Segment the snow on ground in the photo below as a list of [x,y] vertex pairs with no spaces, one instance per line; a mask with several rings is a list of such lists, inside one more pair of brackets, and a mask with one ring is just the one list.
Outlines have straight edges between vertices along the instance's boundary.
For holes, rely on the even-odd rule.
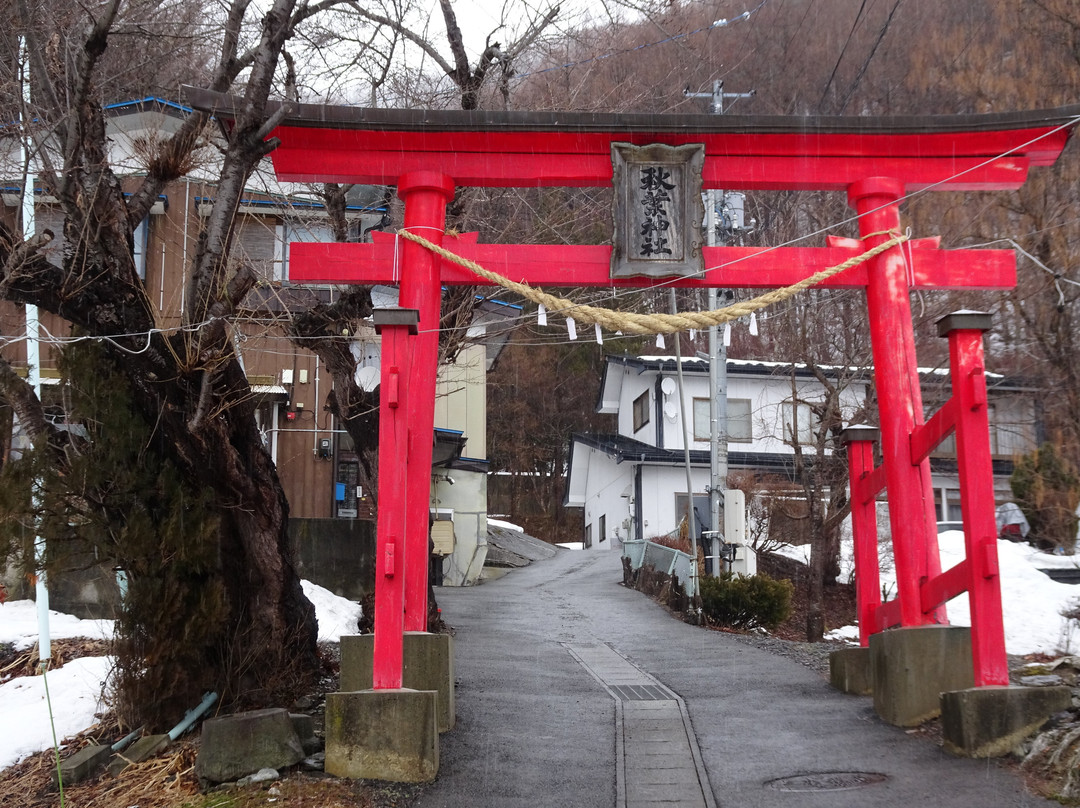
[[[31,648],[38,640],[37,604],[30,600],[18,600],[0,604],[0,643],[13,643],[17,651]],[[76,637],[84,637],[94,639],[109,639],[113,632],[113,620],[83,620],[72,616],[49,610],[49,628],[51,637],[56,639]]]
[[[1080,587],[1053,581],[1039,569],[1080,567],[1080,556],[1055,556],[1040,551],[1026,544],[999,540],[997,544],[1000,571],[1007,653],[1018,655],[1039,652],[1051,654],[1077,650],[1080,635],[1061,615],[1061,611],[1080,600]],[[963,531],[945,531],[938,536],[943,569],[948,569],[965,558]],[[970,611],[967,593],[947,603],[948,619],[951,624],[970,626]],[[896,578],[890,564],[882,564],[881,583],[892,598],[896,596]],[[857,627],[844,627],[828,634],[830,639],[858,640]],[[785,548],[784,554],[802,561],[808,560],[809,546]],[[844,548],[846,557],[841,567],[850,568],[851,544],[846,542]]]
[[[0,712],[8,729],[0,735],[0,771],[54,744],[49,719],[48,700],[52,703],[56,734],[58,741],[76,734],[95,724],[95,714],[105,709],[102,694],[113,663],[112,657],[85,657],[67,662],[63,667],[48,672],[45,676],[19,677],[0,686]],[[46,699],[46,677],[50,699]]]
[[507,521],[489,518],[486,520],[488,527],[496,527],[519,532],[524,532],[523,527]]
[[[8,730],[0,733],[0,771],[33,754],[52,746],[53,742],[45,690],[45,676],[18,677],[0,685],[0,713]],[[56,725],[56,738],[61,741],[90,727],[95,723],[94,714],[103,710],[102,695],[113,665],[112,657],[86,657],[67,662],[64,666],[47,672],[48,689]],[[337,596],[323,587],[303,581],[304,593],[315,606],[318,620],[320,641],[339,641],[341,635],[355,633],[361,610],[359,604]],[[37,612],[33,601],[23,600],[0,604],[0,643],[12,643],[20,650],[28,648],[38,641]],[[106,620],[84,620],[50,611],[50,633],[52,637],[86,637],[103,639],[112,636],[113,622]]]
[[339,642],[342,634],[356,634],[358,630],[357,622],[362,612],[360,605],[354,602],[336,595],[329,590],[308,581],[301,581],[306,596],[315,606],[319,627],[319,634],[318,638],[320,642]]

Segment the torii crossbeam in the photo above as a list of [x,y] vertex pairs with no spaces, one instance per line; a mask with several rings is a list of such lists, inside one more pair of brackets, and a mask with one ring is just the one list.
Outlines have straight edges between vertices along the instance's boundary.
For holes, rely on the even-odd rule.
[[[703,183],[705,188],[844,191],[859,218],[862,244],[839,240],[824,248],[705,248],[705,274],[667,282],[690,287],[780,287],[884,242],[900,229],[899,204],[912,191],[988,191],[1020,188],[1032,166],[1048,166],[1058,158],[1080,115],[1080,107],[1010,114],[857,118],[392,110],[291,104],[273,135],[281,141],[271,155],[280,180],[395,185],[405,204],[404,228],[516,281],[549,286],[647,286],[656,280],[609,277],[610,246],[480,245],[474,236],[445,238],[445,207],[458,187],[608,186],[613,180],[612,144],[704,146]],[[1010,251],[974,250],[942,251],[926,240],[891,248],[826,285],[866,288],[881,425],[882,466],[873,474],[886,487],[898,583],[898,600],[886,610],[905,627],[935,622],[938,604],[923,589],[940,576],[935,515],[909,298],[911,288],[1008,288],[1015,284],[1015,258]],[[298,283],[400,283],[400,306],[419,310],[419,333],[413,340],[408,403],[409,447],[380,446],[381,482],[391,478],[383,464],[405,465],[406,493],[380,486],[379,578],[404,573],[404,629],[420,632],[426,627],[428,499],[441,284],[482,284],[475,276],[410,241],[400,245],[399,279],[394,276],[394,237],[378,236],[373,244],[292,244],[289,279]],[[980,602],[972,592],[974,663],[976,685],[1008,684],[999,599]],[[378,632],[397,630],[400,601],[380,597],[377,579],[375,688],[401,687],[400,645],[380,660]],[[408,528],[404,549],[384,558],[383,510],[401,511]],[[995,536],[968,536],[969,553],[975,552],[997,592]],[[234,100],[202,90],[187,90],[193,105],[228,120]],[[992,508],[992,493],[964,507]],[[987,462],[977,487],[983,491],[992,473]],[[382,622],[384,611],[394,611],[395,619]]]

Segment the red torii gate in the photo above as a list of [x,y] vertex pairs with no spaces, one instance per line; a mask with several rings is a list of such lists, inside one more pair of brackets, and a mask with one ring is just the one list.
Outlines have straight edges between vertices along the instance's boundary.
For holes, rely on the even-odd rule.
[[[280,180],[395,185],[405,204],[405,229],[516,281],[553,286],[646,286],[655,280],[609,277],[611,246],[479,245],[475,236],[445,237],[445,208],[458,186],[516,187],[605,186],[612,182],[612,144],[704,144],[703,184],[706,188],[845,191],[859,218],[862,243],[837,239],[828,248],[703,248],[706,273],[666,282],[683,287],[773,287],[787,285],[878,245],[900,232],[899,203],[912,191],[1016,189],[1022,185],[1031,166],[1048,166],[1058,158],[1080,114],[1080,107],[1009,114],[872,118],[431,111],[292,105],[273,134],[281,143],[271,155]],[[908,296],[911,288],[1008,288],[1015,284],[1015,258],[1011,250],[939,251],[931,239],[892,248],[823,285],[866,288],[880,413],[882,467],[853,464],[855,497],[865,505],[883,486],[887,491],[898,584],[898,600],[884,605],[859,600],[864,629],[931,624],[942,602],[970,589],[976,685],[1008,684],[994,536],[992,471],[983,458],[960,481],[969,560],[942,575],[928,454],[955,426],[963,444],[986,419],[980,328],[961,323],[952,353],[970,380],[941,415],[925,426]],[[400,283],[400,306],[419,313],[419,331],[409,351],[395,335],[383,368],[374,687],[388,689],[401,687],[401,632],[426,629],[429,484],[441,284],[483,284],[478,277],[406,239],[395,262],[395,239],[388,234],[369,244],[291,244],[290,279],[302,283]],[[235,101],[216,94],[192,89],[192,104],[228,119]],[[410,317],[385,315],[378,328],[412,329]],[[856,541],[866,544],[865,520],[855,519]],[[407,421],[408,446],[393,437]],[[408,390],[407,420],[400,407]]]

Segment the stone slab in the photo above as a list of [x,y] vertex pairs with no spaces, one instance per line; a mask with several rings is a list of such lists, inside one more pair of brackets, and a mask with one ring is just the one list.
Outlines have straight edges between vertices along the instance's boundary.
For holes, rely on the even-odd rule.
[[113,776],[117,776],[129,766],[143,762],[155,756],[168,747],[170,740],[168,734],[145,736],[138,739],[126,750],[116,756],[108,766],[108,770]]
[[870,649],[866,647],[853,647],[840,649],[831,653],[829,658],[830,666],[830,684],[836,689],[848,694],[864,696],[873,694]]
[[[107,765],[113,756],[110,746],[93,744],[81,749],[60,763],[59,772],[62,781],[65,785],[78,783],[91,778]],[[55,784],[56,778],[55,772],[53,778]]]
[[203,723],[200,747],[195,768],[196,774],[202,781],[218,783],[231,782],[265,768],[281,770],[304,760],[305,754],[288,711],[282,708],[271,708],[233,714],[210,719]]
[[[424,691],[433,690],[438,693],[438,730],[443,733],[453,728],[455,721],[454,671],[453,660],[453,640],[451,635],[409,631],[403,635],[403,688]],[[341,637],[340,692],[364,691],[373,688],[373,662],[374,634],[346,635]]]
[[321,750],[322,743],[315,733],[313,717],[303,713],[290,713],[290,720],[303,748],[305,755],[311,755]]
[[428,782],[435,779],[439,766],[439,751],[437,721],[438,694],[434,691],[421,691],[406,689],[369,690],[332,693],[327,695],[325,717],[326,747],[325,771],[335,776],[356,779],[370,779],[400,782]]
[[928,625],[884,631],[870,636],[870,652],[874,709],[883,720],[895,726],[914,727],[936,717],[941,713],[940,693],[968,689],[974,686],[970,628],[957,626]]
[[942,723],[944,748],[955,755],[977,758],[997,757],[1007,755],[1024,739],[1044,724],[1049,717],[1072,706],[1071,688],[1065,687],[1027,687],[1011,686],[974,688],[941,694]]

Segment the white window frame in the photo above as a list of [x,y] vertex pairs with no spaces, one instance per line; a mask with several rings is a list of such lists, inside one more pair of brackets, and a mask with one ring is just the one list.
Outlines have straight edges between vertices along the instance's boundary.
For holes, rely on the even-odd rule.
[[[751,399],[727,398],[727,413],[726,436],[729,443],[753,443],[752,403]],[[694,440],[701,442],[711,440],[710,408],[710,398],[694,398],[692,403]]]
[[[815,441],[815,435],[817,424],[809,403],[802,401],[793,401],[789,399],[782,403],[782,416],[783,440],[788,443],[793,443],[797,441],[799,445],[813,445]],[[796,425],[798,429],[798,435],[795,434]]]
[[650,391],[647,389],[633,400],[632,407],[633,433],[635,434],[645,427],[650,423],[651,415],[651,400]]

